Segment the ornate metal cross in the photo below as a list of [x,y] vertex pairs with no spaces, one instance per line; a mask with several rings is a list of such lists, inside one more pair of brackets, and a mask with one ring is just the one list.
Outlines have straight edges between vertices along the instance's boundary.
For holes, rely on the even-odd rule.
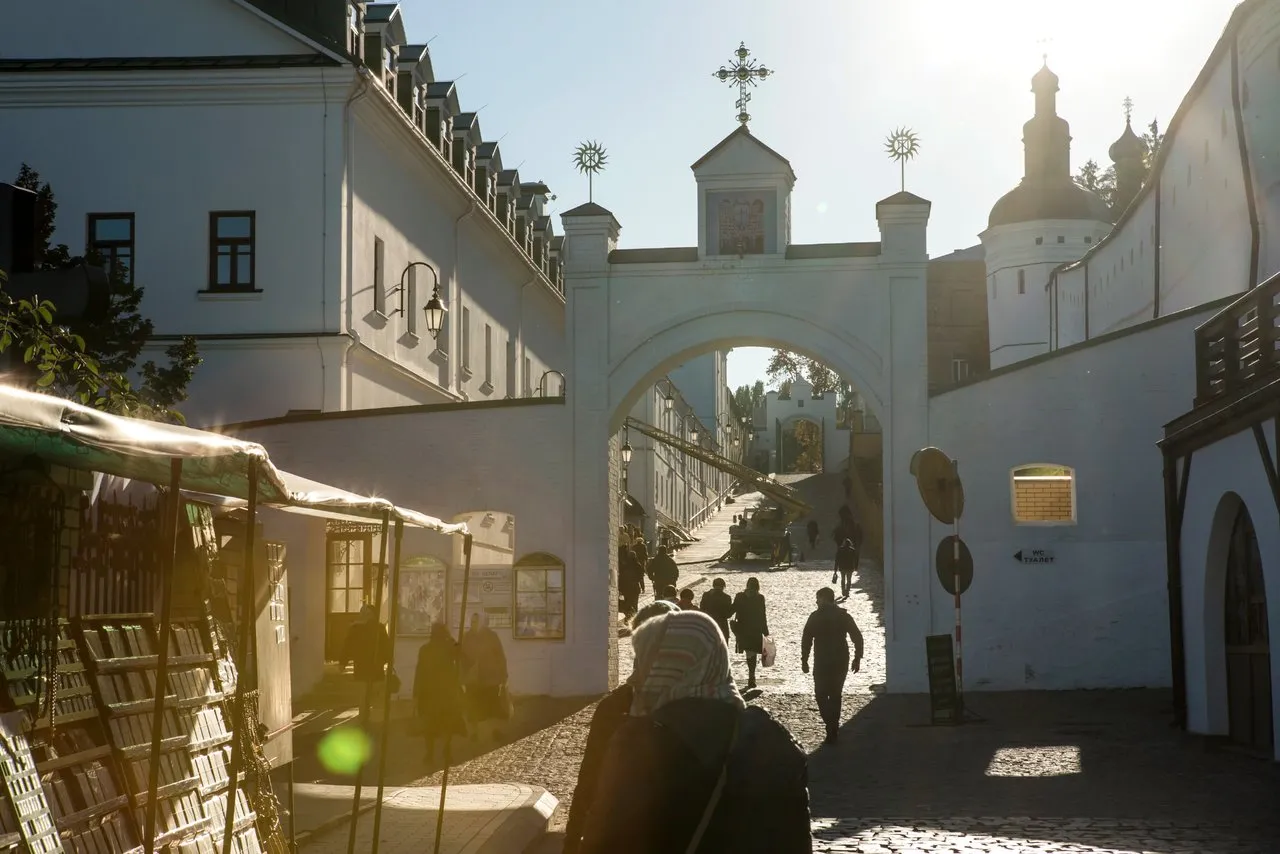
[[751,98],[749,88],[757,85],[757,80],[763,80],[774,72],[750,57],[750,51],[745,47],[745,43],[740,43],[740,47],[736,50],[734,63],[727,67],[722,65],[718,71],[714,72],[712,76],[739,88],[739,97],[736,103],[738,110],[737,120],[745,127],[752,117],[746,112],[746,107]]
[[1123,102],[1124,111],[1127,125],[1131,122],[1131,118],[1134,104],[1130,97],[1126,96]]

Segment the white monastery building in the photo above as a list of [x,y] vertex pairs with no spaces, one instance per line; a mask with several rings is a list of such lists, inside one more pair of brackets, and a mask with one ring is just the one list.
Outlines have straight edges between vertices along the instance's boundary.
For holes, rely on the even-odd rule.
[[[129,4],[63,0],[12,8],[0,36],[0,169],[28,161],[55,184],[61,229],[128,226],[148,312],[164,335],[197,334],[208,362],[197,379],[193,423],[216,423],[261,442],[287,470],[467,522],[475,536],[472,601],[460,601],[461,549],[436,535],[407,539],[396,658],[404,674],[431,619],[481,608],[505,641],[516,692],[574,695],[603,692],[617,680],[617,531],[634,501],[657,524],[692,525],[729,485],[627,431],[628,416],[727,452],[737,437],[722,384],[723,353],[733,346],[777,346],[819,359],[852,384],[882,433],[887,691],[926,691],[924,637],[953,630],[953,601],[936,580],[934,548],[952,530],[929,519],[909,468],[916,450],[936,445],[958,462],[967,497],[960,529],[974,556],[976,578],[964,597],[965,690],[1172,687],[1179,723],[1275,756],[1280,719],[1280,441],[1280,307],[1280,0],[1242,1],[1171,122],[1149,169],[1130,127],[1112,148],[1119,184],[1112,208],[1071,182],[1069,128],[1054,106],[1060,82],[1047,66],[1034,75],[1021,184],[993,205],[982,234],[991,372],[974,378],[951,357],[954,386],[931,388],[929,316],[928,200],[907,191],[867,205],[855,241],[817,245],[792,242],[792,165],[742,125],[692,162],[698,230],[684,247],[619,248],[621,224],[605,206],[589,202],[561,214],[563,238],[553,232],[547,187],[511,172],[449,83],[436,80],[425,46],[407,46],[398,6],[327,0],[136,0]],[[293,672],[302,689],[318,680],[352,609],[368,592],[377,545],[368,529],[336,530],[297,516],[266,531],[289,543],[294,582]],[[437,280],[449,319],[434,342],[418,323]],[[622,445],[633,447],[624,479]]]

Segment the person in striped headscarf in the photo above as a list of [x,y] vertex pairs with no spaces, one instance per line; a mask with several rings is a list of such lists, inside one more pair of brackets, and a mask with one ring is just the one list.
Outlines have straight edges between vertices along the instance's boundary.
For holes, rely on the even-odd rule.
[[808,804],[806,755],[787,730],[762,708],[747,706],[732,679],[724,636],[711,618],[699,611],[680,611],[653,617],[631,635],[636,658],[629,717],[612,738],[601,768],[596,794],[583,830],[579,854],[688,854],[725,851],[737,854],[798,854],[812,851]]

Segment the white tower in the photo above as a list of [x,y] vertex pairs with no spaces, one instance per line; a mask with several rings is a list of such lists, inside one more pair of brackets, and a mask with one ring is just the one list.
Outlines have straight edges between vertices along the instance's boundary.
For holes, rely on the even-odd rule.
[[1020,184],[998,201],[991,210],[988,228],[980,236],[985,252],[991,366],[992,370],[1049,351],[1050,299],[1046,287],[1053,268],[1079,259],[1112,228],[1111,212],[1100,197],[1074,184],[1070,169],[1070,137],[1068,123],[1055,113],[1059,78],[1045,65],[1031,80],[1036,103],[1035,115],[1024,126],[1025,174]]

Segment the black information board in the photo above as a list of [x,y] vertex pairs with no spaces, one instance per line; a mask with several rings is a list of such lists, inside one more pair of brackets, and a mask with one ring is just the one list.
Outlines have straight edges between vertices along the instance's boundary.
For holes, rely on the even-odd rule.
[[931,724],[956,724],[960,722],[960,712],[955,667],[952,636],[948,634],[926,636],[926,646],[927,668],[930,692]]

